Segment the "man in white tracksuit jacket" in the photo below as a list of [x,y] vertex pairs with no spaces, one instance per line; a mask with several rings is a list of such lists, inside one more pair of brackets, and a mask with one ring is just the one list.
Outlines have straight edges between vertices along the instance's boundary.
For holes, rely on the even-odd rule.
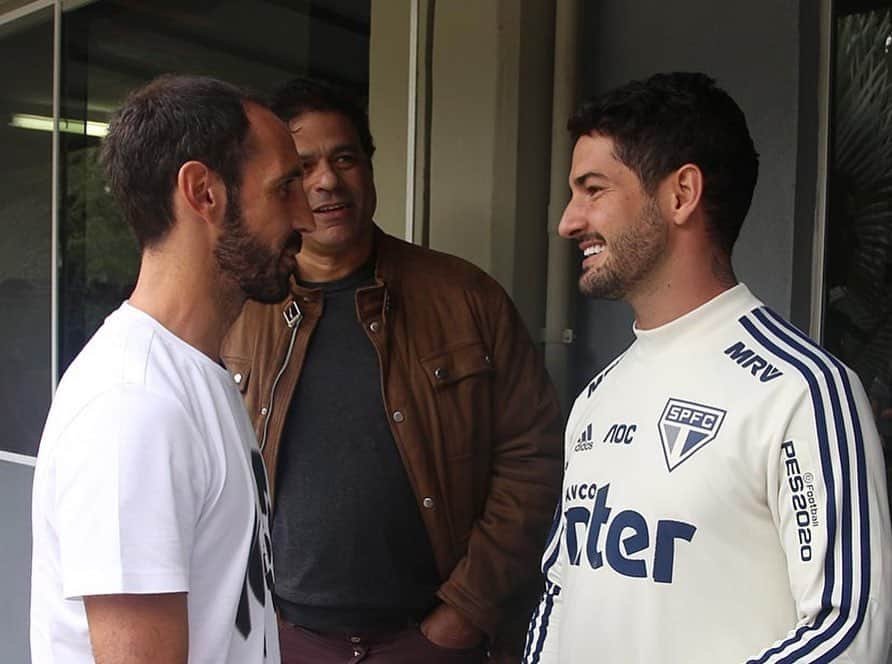
[[892,544],[882,451],[868,400],[856,375],[758,300],[733,274],[730,253],[750,204],[759,162],[740,107],[706,75],[675,73],[634,82],[583,105],[568,125],[576,140],[570,176],[572,196],[560,224],[561,235],[577,242],[583,255],[580,289],[588,296],[627,300],[635,311],[635,342],[587,385],[577,399],[566,427],[563,495],[543,560],[548,586],[530,624],[525,651],[525,663],[728,663],[848,662],[886,664],[892,627]]

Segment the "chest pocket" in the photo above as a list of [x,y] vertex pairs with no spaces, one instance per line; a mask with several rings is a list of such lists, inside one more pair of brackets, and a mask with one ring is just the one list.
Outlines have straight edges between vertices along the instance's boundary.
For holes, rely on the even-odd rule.
[[493,392],[495,369],[489,350],[479,340],[453,346],[420,361],[431,389],[427,390],[437,414],[433,444],[436,461],[443,486],[443,495],[454,531],[457,555],[464,555],[473,525],[480,514],[490,485],[492,442]]
[[463,459],[468,461],[486,454],[489,446],[492,393],[492,378],[494,371],[489,353],[481,342],[468,342],[420,360],[430,385],[432,399],[438,415],[439,451],[441,458],[456,461]]
[[420,360],[431,386],[436,390],[440,390],[452,386],[474,376],[488,376],[493,370],[491,357],[481,342],[471,342]]

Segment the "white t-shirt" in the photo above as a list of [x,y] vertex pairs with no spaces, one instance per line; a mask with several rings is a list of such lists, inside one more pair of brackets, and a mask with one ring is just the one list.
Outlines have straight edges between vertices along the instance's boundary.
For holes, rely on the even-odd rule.
[[93,661],[82,597],[91,595],[188,592],[189,663],[240,664],[279,662],[278,636],[271,596],[272,569],[268,530],[269,501],[264,467],[240,395],[227,371],[141,311],[125,303],[109,317],[65,373],[54,399],[41,440],[34,477],[32,521],[33,533],[31,612],[31,647],[33,663],[81,664]]
[[650,664],[781,664],[815,662],[886,663],[892,625],[892,549],[883,457],[870,406],[856,376],[738,285],[677,320],[653,330],[637,330],[634,344],[586,387],[575,402],[566,430],[562,503],[543,561],[548,588],[532,618],[525,651],[526,664]]

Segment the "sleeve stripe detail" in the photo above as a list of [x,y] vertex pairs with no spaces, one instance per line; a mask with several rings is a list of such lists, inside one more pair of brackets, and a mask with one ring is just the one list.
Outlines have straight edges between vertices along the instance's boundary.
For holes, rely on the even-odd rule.
[[[868,607],[871,576],[869,507],[867,499],[867,475],[864,443],[861,425],[848,372],[838,360],[771,310],[764,308],[760,312],[766,321],[770,317],[777,328],[784,327],[792,339],[798,339],[802,347],[809,347],[814,354],[835,369],[845,394],[845,406],[851,419],[850,429],[843,432],[844,436],[839,440],[840,458],[843,467],[842,488],[844,513],[858,525],[860,551],[856,549],[851,534],[851,521],[846,534],[846,522],[843,523],[843,536],[848,535],[848,549],[843,548],[843,576],[852,585],[847,596],[843,585],[843,602],[847,604],[845,613],[841,612],[835,623],[843,625],[848,618],[852,603],[852,593],[857,593],[857,612],[845,635],[815,662],[831,662],[849,646],[862,626]],[[852,472],[849,451],[854,451],[855,461],[854,477],[858,496],[852,497]],[[855,588],[853,578],[855,569],[860,575],[860,588]],[[857,513],[853,513],[853,507],[857,498]],[[826,370],[829,379],[830,366]],[[800,661],[788,658],[784,661]]]
[[808,636],[808,632],[820,630],[824,621],[830,612],[832,592],[835,580],[834,547],[830,544],[836,540],[836,532],[835,481],[831,465],[825,408],[817,378],[809,368],[789,352],[782,349],[767,338],[748,317],[742,317],[739,322],[765,349],[790,363],[797,368],[808,384],[814,411],[820,451],[822,471],[827,488],[827,516],[828,546],[824,563],[824,589],[822,595],[822,608],[813,625],[800,628],[793,636],[774,648],[767,650],[760,658],[749,660],[748,664],[765,664],[771,657],[804,641]]
[[[769,309],[760,308],[741,318],[740,323],[765,349],[786,361],[796,368],[807,382],[814,410],[823,477],[827,487],[827,550],[824,563],[824,587],[822,595],[822,608],[811,625],[804,626],[781,644],[765,652],[757,659],[750,660],[750,664],[830,661],[849,645],[863,622],[866,611],[870,576],[868,507],[866,501],[866,468],[861,426],[847,371],[837,360]],[[853,518],[860,528],[860,555],[856,568],[853,538]],[[857,486],[857,514],[853,510],[853,471]],[[841,565],[841,580],[836,579],[837,548]],[[835,590],[840,590],[838,611],[832,606]],[[845,394],[845,409],[852,422],[847,424],[839,386]],[[857,613],[852,617],[853,594],[857,592]],[[835,440],[838,462],[834,461],[830,438]],[[855,589],[854,570],[860,573],[860,587]],[[850,448],[855,452],[855,470],[851,467]],[[827,418],[832,413],[833,427],[829,428]],[[824,624],[835,613],[837,617],[831,624]],[[837,507],[837,481],[841,500]],[[802,358],[806,358],[818,368],[813,368]],[[822,391],[822,384],[826,387],[826,397]],[[810,654],[808,661],[801,658]]]
[[547,574],[556,561],[560,550],[560,543],[562,512],[562,502],[560,498],[555,511],[551,528],[547,539],[542,562],[541,570],[543,574]]
[[[539,605],[533,615],[527,635],[526,644],[524,651],[523,664],[539,664],[541,655],[547,635],[550,617],[554,606],[555,597],[560,595],[561,587],[553,583],[546,581],[546,588]],[[541,619],[538,636],[535,640],[535,647],[531,653],[536,632],[536,624],[541,611]]]
[[620,362],[626,353],[622,353],[598,375],[596,377],[585,389],[587,398],[598,388],[604,379]]
[[541,599],[536,606],[531,616],[525,640],[523,655],[523,661],[525,664],[529,662],[530,651],[532,647],[533,640],[537,625],[538,620],[543,608],[545,598],[547,596],[550,586],[550,582],[546,581],[546,588]]

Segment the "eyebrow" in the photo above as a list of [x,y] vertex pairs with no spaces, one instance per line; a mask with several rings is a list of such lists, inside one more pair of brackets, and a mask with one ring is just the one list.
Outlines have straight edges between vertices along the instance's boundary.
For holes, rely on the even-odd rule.
[[573,183],[577,186],[583,186],[586,180],[592,177],[603,180],[610,180],[607,176],[599,172],[593,171],[589,171],[573,178]]
[[[362,154],[363,150],[360,145],[353,143],[344,143],[333,146],[334,147],[324,153],[325,156],[347,152],[352,152]],[[301,158],[309,158],[318,157],[320,153],[317,151],[298,151]]]
[[346,151],[361,151],[362,149],[360,145],[353,143],[344,143],[335,146],[329,153],[334,153]]
[[300,179],[303,175],[303,170],[301,166],[297,165],[275,180],[275,185],[277,186],[296,179]]

